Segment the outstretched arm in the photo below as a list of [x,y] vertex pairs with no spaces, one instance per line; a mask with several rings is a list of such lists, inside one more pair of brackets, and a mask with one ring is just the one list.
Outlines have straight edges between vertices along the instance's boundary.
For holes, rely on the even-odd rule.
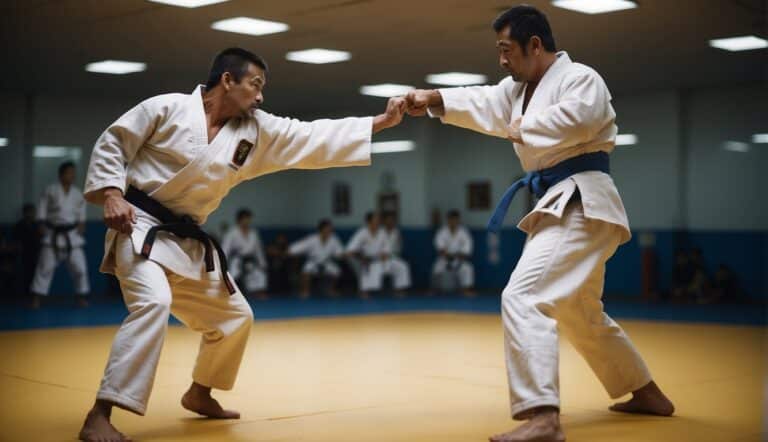
[[432,116],[441,118],[442,122],[498,137],[507,138],[508,132],[507,127],[510,123],[513,107],[517,94],[516,83],[509,77],[494,86],[480,86],[449,88],[434,90],[417,90],[409,92],[405,97],[407,102],[409,115],[420,116],[428,113]]
[[401,96],[389,99],[385,112],[374,117],[331,119],[323,119],[307,122],[289,118],[278,117],[262,111],[257,111],[258,132],[255,151],[243,168],[247,179],[286,169],[318,169],[336,167],[361,166],[370,164],[371,146],[372,135],[400,123],[406,110],[405,100]]

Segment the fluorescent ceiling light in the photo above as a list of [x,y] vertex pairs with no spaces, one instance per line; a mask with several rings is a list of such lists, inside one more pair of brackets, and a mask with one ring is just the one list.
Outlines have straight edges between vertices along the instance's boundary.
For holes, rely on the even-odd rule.
[[761,133],[757,134],[752,135],[752,142],[756,144],[761,143],[768,143],[768,133]]
[[80,147],[60,146],[48,146],[42,145],[34,147],[33,156],[36,158],[67,158],[79,159],[82,153]]
[[595,14],[612,12],[616,11],[636,8],[638,6],[636,2],[627,0],[556,0],[551,3],[557,7],[584,13],[589,14]]
[[751,35],[749,36],[733,37],[729,38],[715,39],[709,41],[709,46],[730,51],[741,51],[765,48],[768,47],[768,40]]
[[393,141],[377,142],[372,143],[372,153],[390,153],[412,151],[415,147],[415,143],[410,140],[401,140],[397,141]]
[[460,72],[446,72],[448,73],[431,74],[426,77],[426,81],[431,84],[451,86],[457,86],[478,84],[482,84],[487,81],[487,77],[481,74],[477,74]]
[[0,147],[6,147],[8,144],[8,138],[0,138]]
[[318,48],[304,50],[287,52],[286,57],[287,60],[291,61],[315,64],[335,63],[349,60],[351,57],[351,53],[344,51],[333,50]]
[[750,147],[748,143],[741,142],[735,141],[726,141],[723,145],[723,149],[734,152],[744,153],[749,151]]
[[386,84],[370,85],[365,85],[360,88],[360,93],[364,95],[383,97],[392,97],[406,94],[410,91],[415,89],[414,86],[397,84],[385,83]]
[[93,62],[86,65],[85,70],[89,72],[113,74],[126,74],[140,72],[146,70],[146,63],[115,60],[104,60],[97,62]]
[[619,146],[632,145],[637,144],[638,140],[637,135],[633,134],[617,134],[615,141],[615,145]]
[[152,2],[159,3],[188,8],[195,8],[224,2],[229,0],[148,0]]
[[289,29],[289,25],[284,23],[259,19],[247,17],[235,17],[214,22],[211,26],[214,29],[223,31],[257,36],[284,32]]

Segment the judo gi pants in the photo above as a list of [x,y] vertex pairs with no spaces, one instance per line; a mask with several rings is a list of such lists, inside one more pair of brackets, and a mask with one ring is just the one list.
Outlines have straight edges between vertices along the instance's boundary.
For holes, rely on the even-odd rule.
[[265,269],[254,266],[248,270],[244,274],[241,270],[241,263],[239,259],[232,259],[229,264],[230,274],[234,280],[241,281],[245,290],[246,294],[267,289],[268,277]]
[[457,266],[453,267],[449,266],[449,260],[441,257],[435,263],[433,267],[433,276],[438,277],[447,272],[455,273],[461,288],[471,288],[474,284],[474,269],[471,263],[466,261],[461,261]]
[[168,320],[171,313],[191,329],[202,333],[201,341],[192,379],[203,386],[229,391],[233,387],[253,321],[252,311],[240,291],[230,296],[223,282],[212,280],[191,280],[166,271],[159,264],[134,254],[131,238],[120,234],[115,243],[116,272],[129,313],[116,334],[97,399],[106,400],[141,415],[145,414],[167,328]]
[[44,246],[41,250],[30,289],[32,293],[40,295],[48,295],[50,287],[56,268],[62,261],[66,261],[67,266],[72,279],[76,294],[81,296],[86,295],[90,292],[90,287],[88,277],[86,257],[82,247],[73,247],[70,254],[61,253],[57,257],[52,246]]
[[401,290],[409,288],[411,284],[410,268],[406,262],[398,257],[391,257],[386,260],[375,259],[361,269],[360,280],[360,289],[364,291],[376,291],[381,289],[382,285],[382,278],[386,275],[391,275],[393,279],[393,285],[396,290]]
[[512,418],[526,418],[521,413],[533,408],[545,406],[560,407],[558,361],[558,328],[584,358],[612,398],[617,398],[642,387],[651,381],[649,370],[627,335],[603,310],[602,297],[606,262],[614,253],[620,242],[620,227],[603,221],[585,218],[580,200],[570,202],[561,218],[546,214],[530,234],[521,257],[502,295],[502,316]]

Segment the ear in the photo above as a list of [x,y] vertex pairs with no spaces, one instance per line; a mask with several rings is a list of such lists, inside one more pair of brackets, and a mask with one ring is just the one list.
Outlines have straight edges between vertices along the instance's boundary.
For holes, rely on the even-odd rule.
[[529,48],[532,52],[533,54],[538,55],[542,51],[543,47],[543,43],[540,37],[535,35],[530,38],[529,43]]
[[224,88],[225,91],[229,91],[230,87],[234,83],[234,79],[230,72],[224,72],[221,77],[220,83]]

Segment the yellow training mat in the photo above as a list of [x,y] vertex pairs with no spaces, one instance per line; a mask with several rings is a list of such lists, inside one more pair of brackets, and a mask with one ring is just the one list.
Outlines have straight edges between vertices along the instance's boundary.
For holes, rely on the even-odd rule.
[[[501,324],[498,316],[467,314],[400,314],[257,322],[234,391],[214,394],[226,407],[241,410],[243,418],[237,421],[202,420],[181,408],[178,401],[188,385],[198,345],[198,334],[181,327],[170,327],[146,418],[115,410],[115,426],[138,441],[188,441],[459,442],[486,441],[488,436],[517,426],[509,417]],[[675,403],[678,416],[671,418],[622,415],[606,411],[611,402],[585,363],[565,340],[561,345],[561,380],[564,428],[569,442],[682,442],[763,441],[763,401],[766,358],[763,327],[621,321],[647,361],[658,383]],[[0,402],[0,441],[74,441],[85,414],[93,401],[116,327],[57,329],[0,333],[0,390],[5,398]]]

